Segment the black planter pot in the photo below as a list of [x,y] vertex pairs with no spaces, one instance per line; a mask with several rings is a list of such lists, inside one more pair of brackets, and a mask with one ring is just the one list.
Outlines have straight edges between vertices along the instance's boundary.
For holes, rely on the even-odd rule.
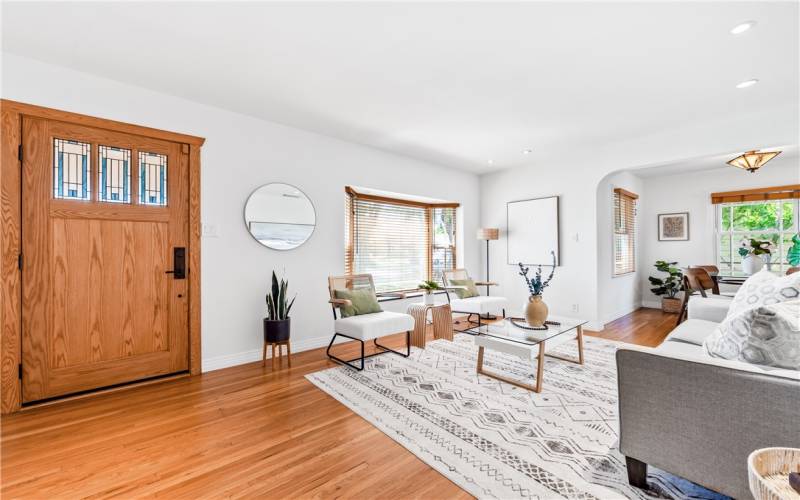
[[264,341],[268,343],[275,343],[289,341],[290,333],[290,318],[283,320],[271,320],[265,319],[263,320],[264,330]]

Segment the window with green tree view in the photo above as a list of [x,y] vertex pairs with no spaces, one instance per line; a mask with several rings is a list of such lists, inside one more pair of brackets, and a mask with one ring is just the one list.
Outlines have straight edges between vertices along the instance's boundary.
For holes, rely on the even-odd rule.
[[792,236],[800,232],[798,199],[780,199],[776,200],[751,201],[732,203],[721,203],[716,205],[716,229],[717,263],[722,275],[744,276],[741,265],[742,258],[737,251],[742,242],[751,240],[768,241],[772,243],[772,254],[764,259],[771,270],[782,274],[788,268],[787,253],[792,244]]

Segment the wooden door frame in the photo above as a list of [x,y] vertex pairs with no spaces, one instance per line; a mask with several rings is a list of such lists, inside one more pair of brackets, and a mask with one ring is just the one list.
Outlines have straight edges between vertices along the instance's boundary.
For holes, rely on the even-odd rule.
[[18,411],[21,407],[21,380],[18,373],[21,360],[21,271],[19,267],[21,219],[21,162],[20,157],[22,116],[27,116],[60,121],[174,142],[182,144],[182,151],[189,154],[189,260],[188,265],[190,276],[188,304],[189,310],[189,366],[192,376],[201,372],[200,257],[201,222],[200,217],[200,149],[205,142],[204,138],[161,130],[8,100],[0,98],[0,125],[2,132],[0,143],[0,221],[2,225],[0,232],[0,413],[4,414]]

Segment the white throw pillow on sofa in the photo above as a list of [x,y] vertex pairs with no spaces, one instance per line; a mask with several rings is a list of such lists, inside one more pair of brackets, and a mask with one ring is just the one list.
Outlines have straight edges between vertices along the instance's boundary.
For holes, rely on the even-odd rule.
[[705,351],[711,356],[742,361],[755,364],[800,370],[800,273],[779,277],[766,270],[762,270],[746,280],[737,293],[732,302],[726,318],[704,342]]
[[739,314],[726,318],[705,341],[703,345],[708,354],[715,357],[761,365],[800,370],[800,300],[793,300],[749,309]]
[[780,277],[767,270],[763,270],[749,277],[740,287],[731,303],[727,316],[729,318],[750,309],[765,305],[770,305],[782,302],[800,299],[800,273]]

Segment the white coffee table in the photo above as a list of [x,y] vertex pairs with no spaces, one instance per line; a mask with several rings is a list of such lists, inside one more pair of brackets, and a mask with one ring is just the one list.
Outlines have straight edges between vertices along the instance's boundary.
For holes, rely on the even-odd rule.
[[[542,389],[544,362],[544,355],[578,364],[584,364],[582,325],[587,324],[587,320],[550,316],[547,321],[559,324],[548,324],[548,330],[531,330],[518,327],[512,323],[511,318],[507,318],[503,321],[469,329],[468,333],[475,335],[474,342],[478,348],[477,373],[487,376],[539,393]],[[536,360],[536,378],[535,387],[506,377],[496,373],[486,371],[483,367],[485,349],[490,349],[513,355],[529,361]],[[569,358],[545,353],[547,342],[553,345],[569,340],[567,333],[576,332],[577,346],[577,358]],[[524,320],[517,321],[524,324]]]

